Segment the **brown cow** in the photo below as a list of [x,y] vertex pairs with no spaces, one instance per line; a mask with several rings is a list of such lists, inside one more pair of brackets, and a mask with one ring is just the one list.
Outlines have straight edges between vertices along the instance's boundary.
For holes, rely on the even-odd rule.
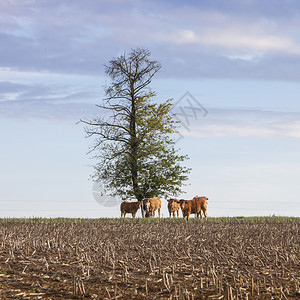
[[144,208],[146,211],[146,218],[147,216],[152,217],[154,217],[156,209],[157,211],[158,209],[158,215],[160,218],[161,208],[161,199],[157,197],[152,197],[154,198],[149,198],[143,199]]
[[171,199],[167,200],[168,202],[168,210],[171,218],[172,213],[174,218],[175,216],[175,212],[177,212],[177,217],[179,217],[180,204],[178,200],[176,199]]
[[197,218],[200,216],[202,219],[202,215],[201,211],[203,211],[206,220],[207,218],[207,202],[205,202],[209,199],[205,197],[200,197],[196,196],[191,200],[180,200],[180,206],[182,211],[183,217],[184,218],[186,217],[188,221],[190,214],[196,214]]
[[138,210],[141,206],[141,201],[133,202],[123,201],[120,206],[121,213],[121,217],[125,217],[127,213],[131,213],[133,218],[135,218],[136,214]]
[[198,218],[199,216],[200,215],[201,220],[202,218],[202,211],[204,215],[206,220],[207,220],[207,202],[208,198],[206,197],[201,197],[197,196],[193,198],[193,200],[194,198],[197,204],[197,209],[199,212],[197,215]]
[[178,202],[180,202],[180,206],[182,211],[183,217],[183,218],[187,218],[188,221],[191,213],[196,214],[197,214],[197,209],[196,204],[194,200],[186,200],[182,199]]

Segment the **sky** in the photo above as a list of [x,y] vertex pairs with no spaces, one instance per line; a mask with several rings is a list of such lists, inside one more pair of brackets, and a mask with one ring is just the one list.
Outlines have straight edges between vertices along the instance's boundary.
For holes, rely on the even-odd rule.
[[[155,100],[160,103],[172,98],[175,112],[180,123],[179,132],[174,138],[180,153],[190,156],[185,165],[192,168],[184,194],[178,195],[179,199],[192,199],[195,195],[208,196],[208,216],[300,216],[300,83],[300,2],[296,0],[206,0],[199,1],[93,0],[0,0],[0,217],[83,217],[92,218],[120,216],[120,199],[107,197],[100,183],[94,183],[90,177],[96,162],[88,152],[93,140],[86,138],[83,124],[76,124],[81,119],[90,119],[100,114],[96,105],[105,97],[104,86],[110,82],[105,75],[105,65],[111,60],[137,47],[150,49],[152,59],[160,62],[163,66],[150,85],[157,94]],[[162,215],[168,217],[166,198],[163,202]]]

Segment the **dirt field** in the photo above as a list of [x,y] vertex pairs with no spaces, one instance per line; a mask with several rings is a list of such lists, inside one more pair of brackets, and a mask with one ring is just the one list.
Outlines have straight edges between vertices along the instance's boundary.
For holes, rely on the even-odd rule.
[[192,219],[188,222],[181,219],[171,219],[153,220],[145,219],[57,220],[34,219],[28,220],[0,220],[0,299],[195,299],[300,299],[300,219],[268,218],[253,218],[249,219],[210,219],[205,222]]

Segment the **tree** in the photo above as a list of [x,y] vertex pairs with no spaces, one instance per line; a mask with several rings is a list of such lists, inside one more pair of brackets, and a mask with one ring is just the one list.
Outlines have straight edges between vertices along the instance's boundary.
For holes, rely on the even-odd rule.
[[96,137],[94,143],[91,147],[90,152],[96,151],[95,157],[98,161],[94,168],[94,179],[102,181],[111,195],[118,195],[124,198],[135,198],[139,200],[155,196],[161,196],[169,194],[176,195],[182,192],[181,187],[186,179],[190,169],[180,165],[187,157],[178,154],[178,150],[174,148],[175,144],[171,137],[176,130],[176,123],[173,119],[171,112],[172,104],[170,100],[160,104],[154,103],[153,99],[156,95],[149,87],[153,77],[160,69],[161,65],[156,61],[150,61],[150,51],[143,49],[133,49],[129,54],[125,54],[110,61],[105,72],[111,79],[110,85],[105,88],[106,97],[101,105],[97,105],[101,110],[103,116],[97,117],[90,121],[79,120],[87,125],[85,129],[88,137]]

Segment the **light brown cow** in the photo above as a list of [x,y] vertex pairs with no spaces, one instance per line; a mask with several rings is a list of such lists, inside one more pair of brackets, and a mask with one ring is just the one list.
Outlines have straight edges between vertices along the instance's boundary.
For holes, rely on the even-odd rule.
[[183,217],[184,218],[186,217],[188,221],[190,214],[196,214],[197,218],[200,216],[202,219],[202,213],[200,212],[204,211],[203,212],[206,220],[207,218],[207,202],[205,202],[209,199],[205,197],[200,197],[196,196],[191,200],[180,200],[180,206],[182,211]]
[[157,197],[152,197],[154,198],[149,198],[143,199],[144,208],[146,211],[146,216],[153,217],[155,216],[155,212],[157,209],[158,213],[159,218],[160,217],[161,209],[161,199]]
[[141,201],[133,202],[132,202],[125,201],[121,203],[120,207],[121,213],[121,217],[125,217],[127,213],[131,213],[133,218],[135,218],[136,214],[138,210],[141,206]]
[[179,217],[180,204],[178,200],[179,199],[171,199],[167,200],[168,202],[168,210],[171,218],[172,213],[174,218],[175,216],[176,211],[177,213],[177,217]]

